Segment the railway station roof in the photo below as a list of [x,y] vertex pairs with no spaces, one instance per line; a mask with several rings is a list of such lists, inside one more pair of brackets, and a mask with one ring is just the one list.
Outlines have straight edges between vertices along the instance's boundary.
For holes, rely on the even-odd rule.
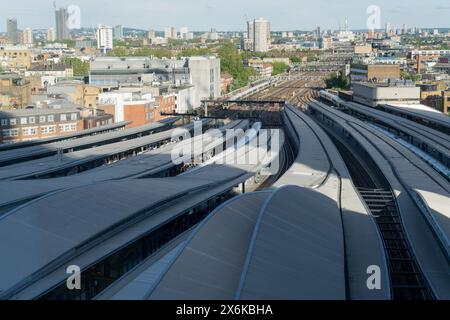
[[[97,135],[86,136],[78,139],[61,141],[52,143],[4,151],[5,152],[0,153],[0,163],[10,163],[13,161],[17,162],[24,158],[28,158],[31,156],[38,157],[41,155],[46,155],[52,152],[54,153],[59,149],[65,150],[86,147],[86,148],[98,145],[99,144],[105,144],[109,141],[121,141],[118,139],[126,138],[127,136],[131,136],[162,128],[170,124],[169,122],[162,123],[158,122],[156,123],[123,130],[110,132]],[[176,118],[174,118],[172,122],[176,122]]]
[[[140,299],[280,299],[322,299],[343,300],[346,296],[344,263],[345,263],[343,233],[339,218],[335,213],[336,203],[313,190],[290,186],[279,189],[248,194],[233,199],[217,209],[182,242],[160,260],[135,275],[135,279],[127,279],[125,284],[119,284],[120,289],[110,293],[110,298],[115,299],[122,297],[124,293]],[[139,280],[145,281],[138,285]]]
[[186,175],[182,177],[159,179],[144,179],[113,181],[104,182],[64,189],[47,195],[27,203],[7,213],[0,217],[0,256],[7,257],[1,265],[0,288],[0,296],[7,290],[24,281],[31,281],[38,271],[46,269],[59,259],[73,254],[90,246],[91,242],[112,232],[117,228],[131,222],[145,212],[156,210],[160,207],[191,194],[201,193],[230,181],[244,177],[244,182],[247,173],[239,168],[223,167],[215,167],[214,171],[210,168],[204,168],[208,171],[202,179],[197,172],[195,178]]

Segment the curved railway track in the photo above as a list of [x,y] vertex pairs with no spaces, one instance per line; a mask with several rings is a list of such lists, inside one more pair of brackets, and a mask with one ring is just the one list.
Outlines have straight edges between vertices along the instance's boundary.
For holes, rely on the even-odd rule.
[[[427,280],[418,262],[407,235],[398,206],[396,199],[391,187],[387,189],[381,189],[374,185],[370,188],[364,187],[359,188],[360,193],[370,208],[375,217],[384,240],[390,263],[391,275],[393,280],[394,296],[397,299],[434,299],[435,297]],[[362,136],[383,158],[389,165],[396,178],[412,199],[411,191],[409,186],[396,171],[395,166],[390,159],[392,155],[388,154],[380,148],[379,144],[384,143],[389,147],[391,152],[404,159],[411,165],[433,181],[444,190],[448,190],[447,186],[436,179],[424,166],[420,166],[412,161],[410,155],[389,138],[385,136],[380,132],[366,128],[360,124],[348,118],[348,115],[342,115],[337,111],[328,107],[327,110],[346,124]],[[353,175],[355,172],[355,164],[348,160],[346,164],[353,168]],[[348,154],[343,156],[348,159],[352,154]],[[331,130],[322,125],[330,134]],[[363,164],[360,169],[366,170]],[[378,203],[378,207],[374,205],[374,201]],[[368,134],[375,139],[368,138]],[[334,139],[339,139],[335,134]],[[341,146],[340,150],[344,150]]]

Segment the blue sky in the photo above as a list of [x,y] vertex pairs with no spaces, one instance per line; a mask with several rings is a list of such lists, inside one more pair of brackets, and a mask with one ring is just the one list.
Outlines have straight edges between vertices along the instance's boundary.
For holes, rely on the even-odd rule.
[[[210,28],[215,28],[219,30],[243,30],[245,26],[245,16],[252,18],[263,17],[271,21],[273,30],[310,30],[319,26],[323,29],[338,29],[339,25],[343,26],[344,17],[348,15],[350,22],[350,27],[356,29],[365,28],[367,17],[366,10],[369,5],[378,5],[381,9],[381,20],[383,26],[387,21],[400,27],[404,22],[407,26],[430,27],[450,27],[450,4],[448,0],[368,0],[224,0],[57,0],[57,6],[77,5],[81,8],[82,18],[82,26],[95,26],[100,23],[110,25],[120,24],[127,26],[145,29],[153,28],[159,30],[172,25],[176,27],[187,26],[192,30],[206,30]],[[5,31],[6,19],[12,17],[18,18],[19,28],[47,28],[54,25],[53,0],[14,0],[3,6],[0,12],[0,31]]]

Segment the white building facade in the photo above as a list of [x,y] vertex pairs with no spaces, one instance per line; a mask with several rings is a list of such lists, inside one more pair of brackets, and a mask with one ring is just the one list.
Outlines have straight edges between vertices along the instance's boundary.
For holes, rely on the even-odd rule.
[[97,48],[102,51],[105,52],[109,51],[113,49],[113,28],[108,26],[99,25],[98,29],[97,30]]

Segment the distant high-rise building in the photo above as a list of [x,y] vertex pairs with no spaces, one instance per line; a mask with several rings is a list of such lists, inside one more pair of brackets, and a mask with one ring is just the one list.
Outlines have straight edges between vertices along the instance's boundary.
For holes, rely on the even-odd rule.
[[112,27],[100,25],[99,26],[97,30],[97,48],[102,51],[105,52],[113,49],[113,31]]
[[56,36],[55,29],[53,28],[49,28],[47,31],[47,42],[52,42],[56,41]]
[[209,40],[215,41],[219,39],[219,35],[217,31],[215,30],[217,29],[211,29],[211,32],[209,32],[208,37]]
[[186,35],[187,35],[189,31],[188,27],[181,27],[180,30],[180,38],[185,39],[186,39]]
[[405,24],[403,24],[401,31],[401,33],[402,35],[407,34],[407,28]]
[[177,39],[177,32],[176,28],[172,27],[167,27],[166,29],[165,27],[164,37],[167,39]]
[[391,29],[391,25],[388,21],[385,25],[385,34],[386,36],[390,36]]
[[156,37],[156,31],[154,29],[150,29],[148,32],[148,39],[155,39]]
[[185,40],[193,40],[194,38],[194,34],[193,32],[189,32],[185,34]]
[[254,39],[254,21],[248,21],[247,24],[247,36],[253,47]]
[[122,25],[118,25],[113,28],[113,39],[116,40],[122,40],[123,38],[123,29]]
[[34,41],[33,36],[33,32],[31,28],[25,28],[23,31],[22,40],[23,38],[23,44],[28,45],[32,45]]
[[55,11],[56,32],[56,38],[58,41],[67,40],[69,37],[69,29],[67,25],[68,17],[68,13],[66,8],[60,8]]
[[8,42],[12,44],[17,44],[19,39],[18,35],[17,20],[15,19],[7,19],[7,34]]
[[269,32],[270,28],[270,22],[262,18],[258,19],[254,20],[254,51],[257,52],[267,52],[269,48],[269,42],[270,36]]

